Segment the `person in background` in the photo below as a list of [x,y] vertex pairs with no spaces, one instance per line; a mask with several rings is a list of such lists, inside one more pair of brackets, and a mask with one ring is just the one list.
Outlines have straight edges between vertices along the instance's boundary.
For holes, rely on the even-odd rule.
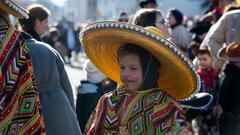
[[193,37],[193,41],[195,41],[201,44],[205,37],[211,27],[212,24],[208,22],[204,21],[198,21],[198,23],[197,21],[191,29],[190,28],[190,33],[194,34]]
[[[220,117],[220,133],[224,135],[228,135],[229,134],[234,135],[238,135],[240,132],[240,103],[239,105],[240,99],[240,82],[240,43],[234,42],[229,45],[220,49],[217,55],[219,59],[226,61],[227,63],[223,71],[223,75],[221,79],[221,83],[219,93],[219,106],[215,109],[219,112],[215,113]],[[220,112],[223,111],[222,113]]]
[[[82,45],[79,39],[78,40],[78,44],[79,42],[78,46],[76,46],[75,50],[74,61],[81,61],[81,57],[80,59],[81,55],[79,55],[85,51],[82,49]],[[83,27],[83,26],[84,25],[81,24],[77,25],[77,27],[76,32],[79,33],[82,31]]]
[[188,57],[192,60],[195,66],[197,67],[197,59],[196,61],[197,57],[196,58],[197,54],[197,53],[201,44],[200,43],[196,41],[192,41],[190,44],[190,46],[187,52]]
[[139,4],[140,8],[157,8],[157,4],[156,0],[140,0]]
[[48,44],[56,50],[57,50],[57,51],[60,55],[64,61],[65,63],[65,56],[67,56],[67,50],[65,46],[59,41],[60,34],[58,29],[56,27],[52,27],[51,29],[50,27],[49,33],[43,37],[43,42],[47,43]]
[[237,29],[240,29],[240,11],[239,9],[237,10],[229,11],[223,14],[223,15],[217,22],[217,23],[212,26],[204,39],[200,47],[208,46],[209,49],[214,61],[214,65],[213,65],[217,70],[221,70],[223,67],[224,63],[225,62],[217,58],[217,54],[220,49],[221,48],[225,46],[229,45],[234,42],[240,43],[240,31]]
[[28,12],[14,1],[8,0],[1,0],[0,3],[0,53],[1,51],[0,60],[0,117],[0,135],[19,134],[46,134],[45,126],[43,120],[41,104],[39,100],[39,94],[36,85],[35,75],[33,73],[32,62],[27,45],[21,34],[11,23],[9,15],[12,15],[17,18],[28,18]]
[[211,23],[204,21],[199,21],[198,23],[197,21],[195,25],[194,23],[194,25],[190,30],[191,35],[192,33],[192,40],[190,44],[189,48],[187,52],[188,52],[188,57],[193,61],[196,56],[196,52],[198,51],[200,46],[206,35],[211,27]]
[[53,27],[51,29],[50,27],[49,34],[43,37],[43,42],[47,43],[48,44],[52,47],[55,48],[56,42],[58,41],[59,37],[59,33],[57,29],[58,28]]
[[209,8],[205,13],[200,19],[202,21],[206,21],[212,23],[216,23],[224,13],[227,10],[225,9],[229,7],[227,6],[234,5],[235,5],[235,0],[209,0],[210,4],[210,7]]
[[122,12],[119,14],[119,18],[118,21],[121,22],[128,22],[129,21],[128,16],[126,12]]
[[[36,30],[42,29],[40,33],[44,33],[47,27],[47,23],[39,22],[38,15],[46,12],[46,8],[38,4],[30,5],[28,9],[30,15],[28,19],[19,19],[20,25],[24,27],[20,28],[23,30],[22,36],[27,42],[27,46],[29,47],[30,55],[32,59],[33,71],[36,77],[37,87],[40,94],[40,100],[42,107],[43,116],[46,128],[46,133],[49,135],[80,135],[81,133],[77,120],[74,104],[73,93],[71,85],[68,76],[66,72],[64,63],[61,57],[58,52],[49,45],[45,43],[38,41],[31,36],[31,34],[27,33],[27,30],[34,27],[35,28],[32,32],[36,34],[39,32],[35,31]],[[35,11],[35,9],[38,9],[38,14],[34,14],[31,13],[31,11]],[[44,19],[44,22],[48,22],[48,17]],[[35,22],[31,22],[34,20],[31,18],[35,18]],[[42,25],[34,25],[38,23]],[[39,37],[40,35],[34,35]]]
[[205,12],[203,16],[201,16],[200,21],[205,21],[210,23],[214,23],[221,17],[223,13],[223,9],[221,7],[219,3],[220,3],[220,0],[209,0],[209,7],[206,12]]
[[132,21],[131,23],[135,25],[137,25],[143,27],[151,26],[158,27],[163,33],[166,38],[169,38],[168,27],[167,28],[167,23],[163,16],[163,15],[160,10],[154,9],[141,9],[137,11],[133,17]]
[[169,33],[172,40],[175,43],[182,49],[182,51],[186,52],[189,47],[190,41],[191,43],[191,38],[189,33],[187,29],[183,24],[183,15],[179,10],[175,9],[172,9],[168,11],[167,15],[168,23],[170,28],[169,29]]
[[85,79],[80,82],[81,83],[79,87],[78,88],[77,100],[76,109],[78,120],[80,126],[82,131],[82,133],[84,133],[84,129],[86,125],[88,119],[96,106],[98,101],[102,95],[106,93],[115,89],[117,85],[115,84],[117,83],[111,83],[111,81],[102,73],[96,68],[92,62],[89,59],[85,61],[83,68],[85,76]]
[[78,51],[80,50],[76,49],[80,47],[80,42],[79,40],[77,31],[74,28],[74,23],[69,21],[67,24],[67,29],[65,29],[65,31],[62,36],[61,41],[66,47],[67,49],[67,58],[66,62],[67,64],[71,64],[72,52],[76,52],[74,53],[77,54],[80,52]]
[[55,27],[58,31],[59,37],[57,42],[55,42],[54,50],[55,48],[61,56],[65,63],[66,63],[66,59],[65,59],[67,56],[67,51],[68,53],[67,48],[63,43],[62,40],[63,38],[64,40],[63,36],[65,32],[65,26],[64,28],[65,24],[65,21],[63,20],[58,21],[60,22],[54,23],[56,24],[52,27]]
[[213,100],[209,106],[201,110],[201,115],[194,120],[196,124],[194,127],[197,126],[199,130],[198,129],[198,134],[204,133],[202,134],[216,134],[218,130],[217,118],[213,114],[213,107],[219,103],[217,103],[218,95],[218,71],[212,67],[213,63],[213,61],[210,53],[207,47],[204,49],[199,49],[197,53],[198,63],[197,71],[200,76],[202,83],[200,92],[206,92],[212,95],[213,96]]

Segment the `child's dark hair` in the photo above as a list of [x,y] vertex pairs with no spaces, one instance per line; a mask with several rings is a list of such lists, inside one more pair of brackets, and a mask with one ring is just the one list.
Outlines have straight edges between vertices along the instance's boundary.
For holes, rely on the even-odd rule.
[[137,45],[130,43],[126,43],[118,49],[117,54],[117,56],[118,60],[121,56],[125,56],[129,54],[135,54],[139,56],[139,57],[141,56],[145,57],[149,56],[149,59],[151,55],[155,61],[157,61],[159,63],[159,67],[160,67],[160,63],[158,61],[153,55],[143,48],[138,46],[139,45]]
[[143,48],[131,43],[125,43],[124,45],[119,48],[117,52],[117,55],[118,61],[120,57],[125,56],[129,54],[135,54],[139,56],[141,60],[148,59],[147,61],[149,61],[149,60],[152,55],[152,63],[156,64],[160,69],[161,65],[155,56],[154,56],[149,52]]
[[118,58],[121,58],[119,57],[124,56],[128,54],[135,54],[139,56],[140,54],[140,52],[150,53],[146,51],[142,48],[137,46],[137,45],[129,43],[127,43],[125,44],[118,49],[117,54]]

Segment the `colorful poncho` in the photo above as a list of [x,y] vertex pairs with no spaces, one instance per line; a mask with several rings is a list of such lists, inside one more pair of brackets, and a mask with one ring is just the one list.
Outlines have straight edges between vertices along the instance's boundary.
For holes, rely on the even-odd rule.
[[[11,27],[4,30],[6,31],[0,31],[0,93],[0,134],[17,134],[22,135],[28,134],[28,135],[32,134],[36,135],[45,134],[45,130],[44,126],[43,119],[40,107],[39,95],[36,89],[35,81],[33,78],[33,72],[32,65],[28,49],[25,42],[21,37],[19,32],[14,27]],[[0,30],[3,30],[2,26]]]
[[127,91],[122,88],[120,88],[113,91],[102,96],[96,108],[96,111],[92,113],[86,126],[85,130],[89,135],[93,135],[100,134],[98,135],[111,134],[119,134],[119,129],[123,127],[127,129],[128,134],[135,135],[144,134],[158,134],[156,135],[165,134],[174,134],[176,133],[191,134],[191,128],[187,122],[183,114],[183,111],[177,102],[176,102],[170,97],[166,93],[162,92],[158,89],[153,89],[145,91],[139,92],[127,93]]

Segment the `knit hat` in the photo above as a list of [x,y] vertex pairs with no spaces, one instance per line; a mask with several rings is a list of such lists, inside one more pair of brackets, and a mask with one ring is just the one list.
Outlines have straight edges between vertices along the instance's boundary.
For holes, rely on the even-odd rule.
[[88,59],[89,60],[86,60],[83,67],[85,78],[86,80],[92,83],[99,83],[105,79],[107,78],[103,73],[98,70],[92,62]]

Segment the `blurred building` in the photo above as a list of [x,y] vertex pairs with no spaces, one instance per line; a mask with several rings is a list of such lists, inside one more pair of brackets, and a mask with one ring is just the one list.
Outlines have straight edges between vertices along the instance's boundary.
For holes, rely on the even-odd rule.
[[87,20],[96,20],[96,8],[97,0],[69,0],[65,2],[64,7],[64,15],[67,20],[75,22],[85,22]]
[[98,0],[97,5],[97,19],[104,20],[111,19],[116,20],[120,12],[125,12],[129,15],[134,14],[138,8],[138,6],[139,0]]
[[[64,5],[64,9],[61,11],[63,12],[66,19],[71,21],[78,22],[85,22],[89,20],[93,21],[100,20],[116,20],[119,13],[123,11],[127,13],[129,15],[133,14],[139,8],[138,4],[140,0],[66,0],[65,4]],[[184,13],[186,15],[192,17],[196,15],[200,15],[203,13],[204,9],[202,9],[201,4],[205,1],[203,0],[157,0],[158,4],[158,9],[159,9],[164,13],[166,13],[170,8],[174,7],[178,9]]]
[[164,13],[166,14],[169,9],[174,7],[175,8],[179,9],[183,14],[187,16],[192,17],[196,15],[202,15],[205,9],[202,8],[202,3],[206,1],[203,0],[158,0],[158,9],[159,9]]
[[[139,9],[139,5],[138,4],[140,0],[98,0],[97,3],[97,7],[98,19],[116,19],[117,15],[118,17],[119,12],[124,11],[128,13],[130,15],[134,13],[135,13],[135,11]],[[203,13],[204,9],[202,9],[202,6],[201,6],[204,1],[205,0],[156,0],[158,4],[158,9],[159,9],[164,13],[166,13],[170,8],[174,8],[173,7],[178,9],[184,13],[184,15],[192,17],[196,15],[200,15]]]

